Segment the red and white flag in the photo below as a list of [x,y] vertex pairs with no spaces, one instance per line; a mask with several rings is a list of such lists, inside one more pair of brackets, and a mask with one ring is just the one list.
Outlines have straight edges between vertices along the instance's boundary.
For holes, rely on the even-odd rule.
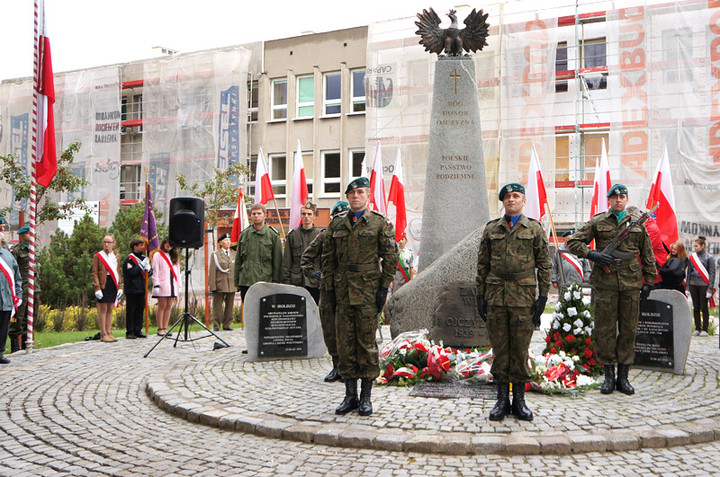
[[48,37],[44,11],[44,0],[39,0],[37,4],[37,33],[35,39],[35,57],[37,74],[34,83],[34,87],[37,95],[36,114],[36,156],[36,183],[47,188],[57,171],[57,163],[55,139],[55,132],[53,106],[55,99],[54,81],[52,67],[50,44]]
[[602,142],[601,157],[596,163],[594,180],[593,195],[591,203],[591,207],[590,218],[598,213],[606,212],[609,208],[607,194],[612,184],[609,169],[605,141],[603,137]]
[[249,224],[247,213],[244,202],[242,189],[238,189],[238,198],[233,218],[231,237],[231,244],[235,246],[238,242],[240,234]]
[[273,191],[269,173],[265,161],[262,149],[259,149],[256,165],[255,178],[255,203],[265,204],[269,201],[274,199]]
[[406,207],[405,203],[404,182],[401,163],[401,158],[400,147],[398,146],[395,165],[391,182],[388,198],[388,202],[392,202],[396,207],[395,230],[395,239],[398,241],[405,236],[405,230],[407,226]]
[[545,205],[547,202],[547,196],[537,153],[533,144],[531,158],[528,176],[528,182],[526,186],[526,205],[524,209],[524,214],[528,217],[533,218],[540,221],[546,212]]
[[670,244],[678,240],[678,231],[677,218],[675,210],[675,202],[667,148],[666,146],[656,172],[655,181],[652,185],[646,207],[651,210],[656,204],[660,204],[655,213],[657,224],[661,232],[663,243]]
[[385,196],[385,192],[383,174],[383,170],[381,154],[381,147],[379,142],[376,151],[370,179],[370,188],[371,194],[370,201],[375,210],[385,215],[387,214],[387,210]]
[[302,222],[301,211],[307,200],[309,194],[307,185],[302,156],[302,152],[299,139],[297,142],[297,150],[295,154],[293,179],[291,193],[290,216],[289,228],[292,230],[300,227]]

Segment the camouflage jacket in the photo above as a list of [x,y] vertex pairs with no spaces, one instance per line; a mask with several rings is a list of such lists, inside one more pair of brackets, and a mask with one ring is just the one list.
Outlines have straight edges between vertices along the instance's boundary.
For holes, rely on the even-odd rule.
[[[322,270],[322,255],[324,248],[324,243],[327,236],[326,229],[322,229],[319,234],[315,236],[303,253],[301,257],[300,266],[306,278],[311,278],[314,273],[319,270]],[[320,289],[324,289],[324,285],[321,280],[319,284]]]
[[251,286],[259,281],[279,283],[281,279],[282,257],[282,247],[278,233],[268,225],[264,225],[262,229],[257,230],[252,226],[247,227],[241,234],[238,240],[238,248],[236,254],[234,272],[234,285],[239,286]]
[[546,236],[542,226],[538,221],[522,216],[512,229],[503,217],[487,223],[484,229],[478,254],[477,274],[476,281],[479,295],[484,296],[488,304],[498,306],[530,307],[536,298],[536,289],[540,296],[547,296],[549,290],[551,273],[551,263]]
[[282,279],[283,283],[300,286],[319,287],[319,282],[314,278],[305,276],[302,271],[301,266],[301,258],[303,253],[314,239],[322,230],[314,226],[309,229],[298,228],[293,230],[287,235],[285,243],[285,248],[283,256]]
[[[23,242],[19,242],[13,246],[11,252],[16,261],[17,261],[22,279],[22,283],[23,293],[27,293],[29,285],[29,246]],[[35,292],[38,292],[37,288],[38,280],[37,275],[35,278]]]
[[378,288],[388,288],[393,279],[398,258],[398,249],[394,237],[394,228],[388,218],[377,212],[366,209],[361,217],[353,223],[354,215],[349,211],[334,217],[327,230],[328,237],[323,246],[322,262],[324,267],[322,280],[326,290],[335,290],[338,303],[342,304],[357,305],[373,303]]
[[[617,246],[618,251],[631,253],[640,259],[635,258],[609,265],[610,273],[606,274],[602,269],[595,265],[589,282],[597,289],[641,289],[644,277],[645,283],[652,284],[656,276],[655,258],[649,236],[645,227],[639,225],[631,228],[629,236]],[[572,253],[581,258],[586,258],[590,250],[588,245],[594,238],[597,251],[602,251],[630,221],[637,219],[627,212],[618,225],[616,217],[611,210],[595,215],[586,223],[568,240],[567,247]]]

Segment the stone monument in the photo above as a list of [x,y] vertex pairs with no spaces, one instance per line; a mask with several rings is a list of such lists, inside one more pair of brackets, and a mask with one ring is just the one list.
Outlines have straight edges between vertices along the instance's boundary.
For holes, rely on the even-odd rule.
[[440,55],[443,51],[449,56],[440,56],[435,65],[435,70],[422,222],[419,266],[424,270],[470,233],[485,224],[489,218],[488,195],[486,181],[477,86],[474,61],[463,52],[482,50],[487,36],[487,14],[473,10],[465,21],[466,28],[459,30],[455,10],[450,10],[451,27],[445,30],[439,29],[440,19],[431,8],[418,15],[417,32],[421,37],[420,43],[430,52]]
[[474,280],[465,282],[456,282],[446,285],[440,299],[440,303],[433,313],[432,320],[433,324],[430,330],[430,338],[433,342],[457,348],[490,347],[486,324],[478,314],[476,304],[476,288]]
[[315,358],[323,356],[326,352],[321,327],[318,308],[308,291],[302,287],[274,283],[258,282],[249,288],[245,298],[244,313],[245,335],[249,361],[301,358]]

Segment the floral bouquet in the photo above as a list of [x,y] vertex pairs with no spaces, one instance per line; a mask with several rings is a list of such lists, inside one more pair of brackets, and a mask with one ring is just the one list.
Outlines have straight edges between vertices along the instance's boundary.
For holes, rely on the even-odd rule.
[[450,368],[450,351],[431,343],[428,338],[429,333],[427,329],[401,333],[379,352],[381,376],[377,378],[377,383],[384,384],[411,385],[418,381],[442,380]]
[[492,365],[493,357],[492,349],[487,350],[481,349],[468,350],[466,352],[456,351],[455,356],[455,365],[453,373],[460,379],[471,379],[483,383],[492,382],[492,377],[490,370]]
[[531,390],[549,394],[554,393],[564,393],[582,389],[596,388],[598,384],[593,377],[581,373],[576,364],[581,360],[580,356],[569,356],[563,350],[556,354],[552,353],[536,357],[531,354],[528,359],[533,380],[526,385],[526,390]]

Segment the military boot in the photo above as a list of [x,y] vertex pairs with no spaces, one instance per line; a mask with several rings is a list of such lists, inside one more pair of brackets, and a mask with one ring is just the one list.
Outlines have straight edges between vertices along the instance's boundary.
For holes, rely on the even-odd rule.
[[361,391],[359,404],[358,411],[359,415],[363,416],[367,416],[371,415],[373,411],[372,407],[371,398],[371,391],[373,383],[373,379],[361,379]]
[[14,337],[10,337],[11,351],[11,353],[14,353],[20,350],[19,337],[20,339],[19,335]]
[[625,364],[618,364],[618,374],[616,384],[616,389],[621,392],[627,395],[631,395],[635,393],[634,389],[629,382],[628,377],[629,365]]
[[507,415],[511,414],[511,405],[509,399],[509,383],[497,383],[497,400],[495,405],[488,416],[491,421],[500,421]]
[[337,357],[333,357],[332,359],[333,367],[331,371],[325,376],[324,381],[325,382],[333,382],[341,379],[341,377],[338,372],[337,369],[339,358]]
[[512,414],[516,416],[518,419],[526,421],[532,421],[534,416],[531,410],[527,406],[525,402],[525,383],[513,383],[512,390],[513,388]]
[[615,388],[615,366],[610,364],[604,364],[603,366],[605,373],[605,378],[600,390],[602,394],[608,394],[612,393]]
[[359,404],[358,400],[357,387],[357,379],[353,378],[348,378],[345,380],[346,394],[341,404],[336,408],[335,413],[338,414],[343,415],[349,412],[358,408]]

